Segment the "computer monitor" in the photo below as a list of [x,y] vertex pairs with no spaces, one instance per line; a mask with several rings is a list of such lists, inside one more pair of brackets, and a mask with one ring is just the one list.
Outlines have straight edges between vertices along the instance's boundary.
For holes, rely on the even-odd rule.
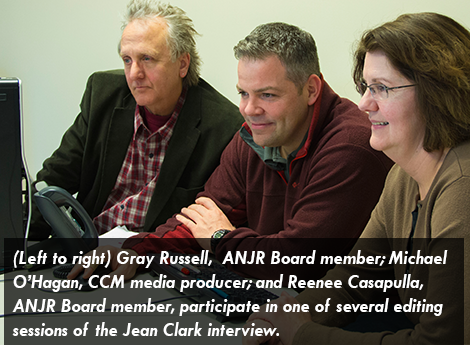
[[8,78],[0,77],[0,247],[2,254],[0,258],[0,269],[3,270],[10,267],[15,253],[23,248],[24,242],[23,201],[23,178],[25,174],[22,145],[21,83],[19,79],[15,78]]

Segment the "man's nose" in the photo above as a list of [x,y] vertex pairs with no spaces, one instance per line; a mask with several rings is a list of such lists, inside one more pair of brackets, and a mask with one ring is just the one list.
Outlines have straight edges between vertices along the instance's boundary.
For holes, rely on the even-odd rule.
[[143,77],[144,75],[143,69],[142,68],[139,63],[135,62],[133,62],[130,69],[130,74],[131,78],[135,79],[139,79]]
[[252,116],[261,115],[263,112],[263,110],[259,103],[255,100],[251,98],[252,99],[243,100],[240,102],[240,106],[242,114],[246,114],[248,116]]

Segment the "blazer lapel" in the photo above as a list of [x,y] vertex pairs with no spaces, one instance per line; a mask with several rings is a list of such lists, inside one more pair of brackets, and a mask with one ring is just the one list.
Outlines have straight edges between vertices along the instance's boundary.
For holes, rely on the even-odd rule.
[[152,225],[167,202],[177,185],[199,139],[200,133],[197,127],[200,121],[201,115],[201,98],[197,87],[193,87],[188,90],[188,94],[181,112],[176,123],[161,169],[145,220],[144,231],[148,231],[153,232]]
[[120,171],[128,149],[134,130],[134,124],[135,102],[130,94],[126,99],[130,99],[129,104],[125,107],[117,107],[114,109],[111,121],[109,125],[108,137],[106,139],[106,146],[103,161],[103,168],[98,170],[101,175],[99,178],[100,184],[96,204],[95,214],[100,214],[115,183]]

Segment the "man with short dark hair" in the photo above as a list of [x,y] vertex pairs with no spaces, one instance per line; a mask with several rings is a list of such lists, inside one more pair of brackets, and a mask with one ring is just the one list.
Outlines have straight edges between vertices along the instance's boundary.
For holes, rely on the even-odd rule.
[[[304,239],[346,238],[328,248],[329,255],[346,254],[362,231],[381,193],[387,173],[392,164],[383,154],[373,150],[369,144],[371,125],[366,114],[360,111],[354,103],[337,95],[324,80],[320,72],[315,42],[310,34],[294,26],[283,23],[272,23],[259,26],[235,47],[235,57],[239,59],[237,87],[241,97],[239,108],[246,122],[222,154],[221,164],[214,172],[196,201],[151,233],[142,233],[126,241],[123,247],[135,255],[167,249],[162,241],[151,239],[172,238],[185,238],[176,249],[182,252],[192,252],[198,249],[187,239],[193,235],[202,248],[212,251],[218,260],[223,261],[227,253],[256,250],[267,254],[279,251],[286,256],[312,255],[312,242]],[[262,279],[279,279],[279,270],[259,265],[236,265],[228,263],[229,268],[246,276]],[[299,275],[313,279],[321,278],[329,266],[313,265]],[[116,272],[132,276],[131,270],[123,269]]]

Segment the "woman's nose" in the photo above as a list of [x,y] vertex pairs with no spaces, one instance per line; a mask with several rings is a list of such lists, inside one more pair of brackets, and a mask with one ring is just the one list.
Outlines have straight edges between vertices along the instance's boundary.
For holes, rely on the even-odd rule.
[[366,112],[375,111],[378,109],[378,105],[374,98],[373,98],[371,93],[369,89],[367,89],[365,93],[363,95],[359,103],[358,104],[359,109]]

